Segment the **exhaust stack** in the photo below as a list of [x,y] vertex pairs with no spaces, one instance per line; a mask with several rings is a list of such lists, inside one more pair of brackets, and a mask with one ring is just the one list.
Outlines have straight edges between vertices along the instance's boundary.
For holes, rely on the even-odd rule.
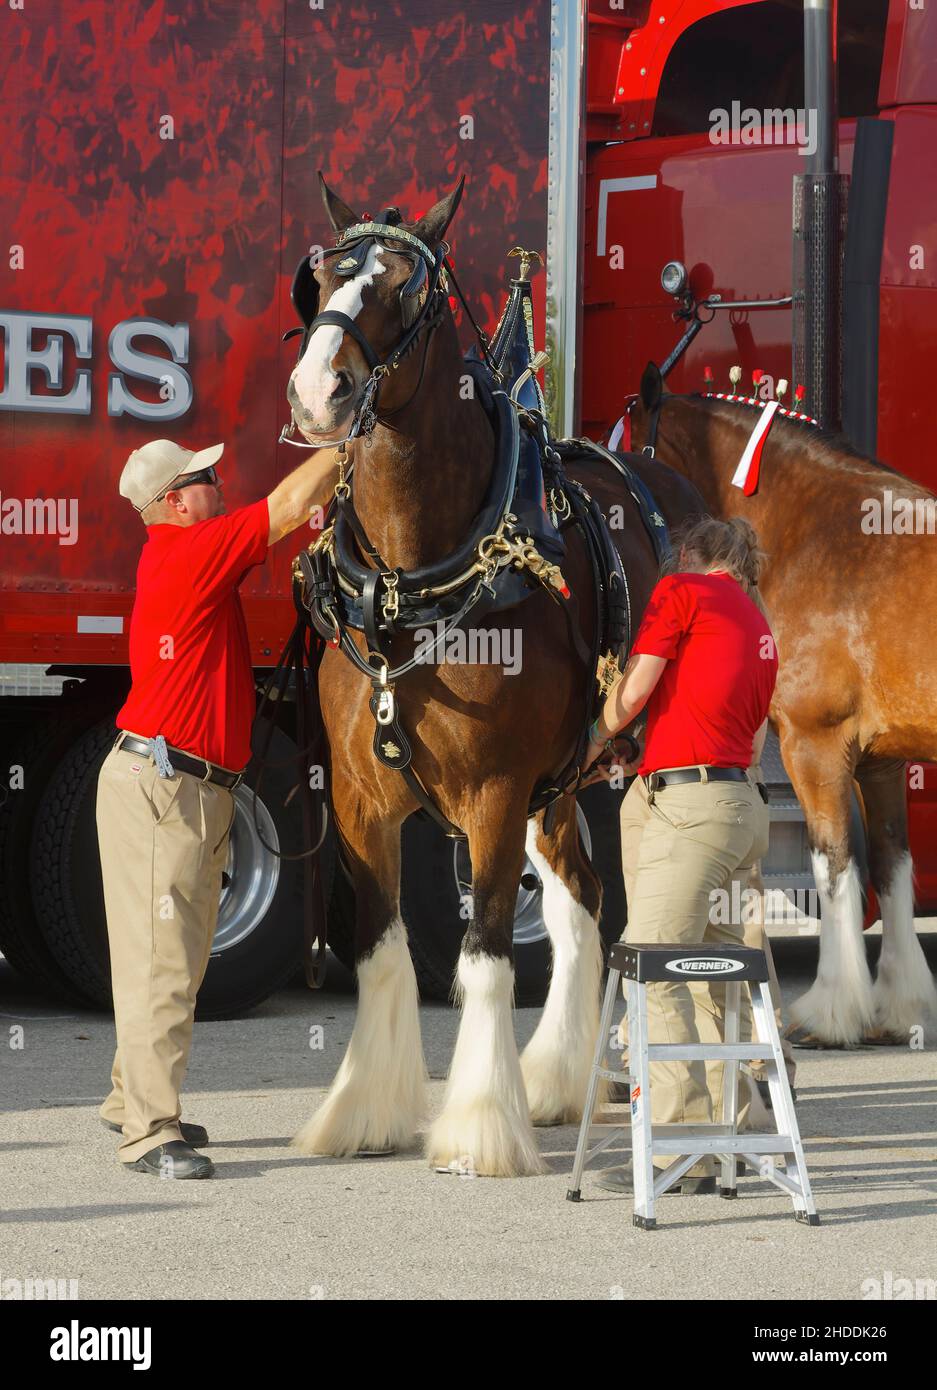
[[804,0],[804,98],[807,115],[816,133],[815,149],[807,155],[807,172],[794,178],[794,287],[793,380],[805,386],[805,410],[827,428],[841,429],[842,405],[842,304],[843,250],[847,201],[846,179],[838,171],[837,88],[835,30],[836,0]]

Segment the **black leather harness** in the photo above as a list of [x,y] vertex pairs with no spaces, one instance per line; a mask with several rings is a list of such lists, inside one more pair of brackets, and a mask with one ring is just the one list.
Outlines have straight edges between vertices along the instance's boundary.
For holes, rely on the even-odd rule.
[[[312,727],[320,719],[314,687],[322,646],[313,654],[310,625],[324,642],[340,649],[371,682],[370,710],[375,720],[373,756],[402,775],[422,809],[453,839],[466,837],[437,807],[412,768],[412,748],[397,707],[395,683],[427,658],[424,652],[392,668],[385,646],[398,632],[442,624],[432,652],[438,651],[456,628],[524,602],[531,594],[544,589],[565,615],[569,641],[586,666],[583,717],[573,756],[558,777],[542,779],[534,789],[528,814],[547,808],[545,828],[549,831],[558,798],[579,786],[590,725],[603,694],[595,683],[600,654],[618,666],[632,643],[632,614],[626,574],[598,503],[565,467],[588,454],[603,458],[624,480],[660,561],[670,548],[666,526],[653,498],[625,456],[615,455],[589,439],[555,441],[550,436],[535,375],[531,310],[525,260],[491,344],[480,332],[456,281],[444,241],[435,253],[398,225],[399,211],[391,207],[372,222],[351,227],[325,256],[341,255],[339,274],[357,273],[375,240],[411,258],[414,270],[399,294],[404,335],[382,363],[354,321],[337,311],[318,312],[318,286],[307,257],[297,269],[291,296],[304,325],[284,336],[302,335],[300,358],[315,327],[325,324],[342,328],[356,340],[372,372],[348,438],[370,433],[385,413],[378,406],[381,381],[425,337],[422,369],[411,401],[422,383],[429,340],[445,309],[450,277],[480,340],[482,355],[472,348],[464,360],[496,438],[495,458],[486,494],[465,541],[445,560],[409,571],[389,567],[368,538],[354,507],[351,483],[343,478],[331,503],[321,535],[294,563],[294,599],[300,618],[280,666],[292,652],[302,704],[312,703]],[[577,595],[570,594],[560,571],[571,526],[581,531],[592,566],[595,613],[591,648],[583,639]],[[350,632],[363,631],[368,645],[364,656]],[[310,953],[307,949],[307,976],[311,984]]]
[[[412,766],[412,745],[400,718],[394,686],[426,657],[415,655],[394,668],[385,651],[386,640],[402,630],[440,626],[436,643],[441,651],[451,631],[494,612],[513,608],[542,588],[564,612],[570,641],[586,666],[583,722],[573,756],[559,777],[542,780],[533,791],[529,815],[547,806],[578,785],[597,697],[595,673],[603,651],[617,659],[631,647],[632,617],[626,574],[600,508],[584,487],[566,474],[566,465],[591,452],[608,461],[624,479],[660,560],[669,544],[664,521],[645,486],[626,460],[587,440],[550,441],[543,418],[530,411],[519,412],[507,393],[490,387],[483,364],[467,361],[496,434],[496,456],[486,496],[464,543],[442,561],[407,572],[387,567],[361,526],[350,493],[332,501],[321,538],[297,558],[297,578],[312,625],[325,642],[340,648],[372,684],[370,707],[375,720],[373,756],[402,774],[418,802],[452,839],[466,837],[433,803]],[[590,648],[583,639],[577,598],[558,584],[553,574],[566,553],[565,533],[574,526],[583,534],[592,568],[595,599],[594,639]],[[484,564],[485,541],[497,535],[503,549]],[[364,631],[368,655],[362,654],[349,632]],[[545,496],[551,500],[554,521],[542,505]]]

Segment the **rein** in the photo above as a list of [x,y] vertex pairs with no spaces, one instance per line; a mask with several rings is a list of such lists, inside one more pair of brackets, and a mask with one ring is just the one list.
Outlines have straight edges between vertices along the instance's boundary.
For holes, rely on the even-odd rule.
[[[318,697],[318,669],[323,653],[322,645],[314,656],[311,650],[308,619],[294,592],[298,620],[263,690],[254,721],[254,729],[265,713],[274,690],[274,707],[281,708],[291,677],[295,686],[297,750],[287,759],[274,762],[269,758],[269,751],[276,725],[276,717],[267,716],[267,731],[261,750],[251,750],[258,760],[258,773],[252,789],[252,814],[254,829],[263,848],[277,859],[302,862],[305,900],[303,965],[307,987],[318,990],[324,984],[326,969],[327,913],[319,852],[325,840],[329,818],[328,796],[323,790],[318,797],[320,827],[317,840],[313,843],[317,814],[316,797],[310,782],[307,760],[310,756],[324,766],[326,744]],[[268,766],[283,766],[292,763],[296,765],[304,841],[312,848],[290,855],[267,844],[258,822],[257,804],[264,773]]]

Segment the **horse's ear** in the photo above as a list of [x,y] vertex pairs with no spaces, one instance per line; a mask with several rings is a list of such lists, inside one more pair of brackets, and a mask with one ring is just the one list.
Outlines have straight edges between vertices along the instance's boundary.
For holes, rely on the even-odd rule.
[[659,403],[663,393],[663,380],[658,365],[649,361],[643,373],[640,385],[640,396],[645,410],[652,411]]
[[328,186],[321,171],[318,171],[319,184],[325,210],[334,231],[339,233],[361,220]]
[[465,182],[464,174],[455,189],[449,194],[434,205],[413,227],[414,233],[430,247],[434,247],[443,237],[460,203]]

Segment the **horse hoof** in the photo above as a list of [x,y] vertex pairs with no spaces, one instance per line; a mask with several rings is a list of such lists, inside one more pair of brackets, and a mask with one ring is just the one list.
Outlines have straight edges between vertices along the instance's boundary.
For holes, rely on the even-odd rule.
[[474,1167],[468,1159],[452,1159],[448,1165],[435,1165],[434,1171],[439,1174],[446,1175],[455,1174],[459,1176],[475,1178],[478,1175]]
[[862,1041],[863,1045],[869,1047],[903,1046],[907,1045],[907,1038],[886,1028],[878,1028],[867,1031]]
[[[538,1069],[526,1052],[520,1059],[531,1123],[536,1128],[550,1128],[581,1124],[584,1100],[588,1084],[588,1072],[573,1083],[567,1076],[558,1081],[555,1070]],[[609,1102],[608,1084],[603,1077],[596,1095],[596,1108]]]
[[539,1154],[532,1130],[525,1118],[496,1101],[482,1100],[442,1113],[427,1135],[426,1154],[430,1166],[437,1171],[495,1177],[518,1177],[544,1174],[550,1171]]
[[371,1142],[366,1128],[355,1121],[356,1117],[343,1114],[335,1097],[329,1097],[324,1105],[307,1122],[291,1142],[291,1147],[308,1156],[341,1158],[386,1156],[411,1146],[415,1140],[415,1128],[409,1133],[402,1128],[388,1132],[384,1127],[370,1130],[376,1136]]
[[846,1050],[846,1044],[842,1042],[831,1042],[824,1039],[804,1027],[791,1025],[784,1033],[785,1038],[795,1047],[813,1050]]

